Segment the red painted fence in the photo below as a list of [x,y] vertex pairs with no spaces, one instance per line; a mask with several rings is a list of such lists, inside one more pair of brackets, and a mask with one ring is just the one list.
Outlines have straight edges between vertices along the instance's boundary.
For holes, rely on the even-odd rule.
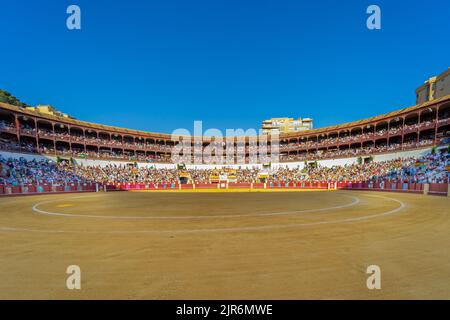
[[429,192],[430,194],[443,195],[447,195],[448,191],[448,185],[446,184],[430,184],[429,188]]
[[189,184],[167,183],[151,184],[153,183],[145,184],[126,184],[108,185],[106,186],[108,191],[146,190],[175,190],[214,189],[330,189],[331,184],[324,182],[302,182],[288,183],[284,182],[280,183],[271,182],[266,184],[262,183],[203,183]]
[[[337,189],[364,190],[382,191],[391,192],[421,193],[426,193],[425,188],[426,184],[412,183],[392,182],[388,181],[384,181],[380,182],[337,182]],[[428,194],[438,195],[442,195],[447,196],[449,188],[449,184],[443,183],[445,184],[429,184]]]
[[86,184],[71,183],[73,184],[55,185],[46,183],[44,184],[36,185],[32,184],[20,185],[0,185],[0,195],[22,195],[43,194],[54,193],[87,192],[96,192],[96,184],[92,184],[84,183]]
[[[270,189],[274,190],[291,189],[309,189],[318,190],[335,189],[362,190],[384,191],[389,192],[426,193],[436,195],[447,195],[449,188],[449,184],[431,184],[427,185],[421,184],[384,181],[380,182],[339,182],[335,183],[323,182],[283,182],[253,183],[200,183],[196,184],[160,183],[155,183],[139,184],[129,183],[105,186],[107,191],[149,190],[181,190],[208,189]],[[53,185],[47,183],[39,185],[32,184],[15,186],[11,185],[0,185],[0,195],[14,195],[37,194],[55,193],[76,192],[92,192],[96,191],[96,184],[81,184]],[[425,191],[425,186],[429,187]],[[100,189],[104,188],[99,186]]]

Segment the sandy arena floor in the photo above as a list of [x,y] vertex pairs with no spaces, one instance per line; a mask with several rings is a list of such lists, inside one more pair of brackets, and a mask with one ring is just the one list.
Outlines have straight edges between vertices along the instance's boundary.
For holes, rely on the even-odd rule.
[[[430,298],[450,299],[450,198],[444,197],[389,193],[335,191],[331,192],[215,193],[103,193],[16,197],[0,198],[0,299],[60,299],[84,298],[103,299],[358,299]],[[82,290],[67,290],[66,285],[66,267],[74,264],[80,266],[82,274]],[[382,290],[368,290],[366,269],[370,264],[381,267]]]

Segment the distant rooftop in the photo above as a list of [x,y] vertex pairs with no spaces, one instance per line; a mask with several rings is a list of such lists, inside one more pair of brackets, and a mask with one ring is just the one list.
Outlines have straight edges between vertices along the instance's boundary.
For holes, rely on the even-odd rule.
[[30,106],[26,107],[26,109],[40,113],[60,117],[71,119],[75,119],[74,118],[67,114],[59,111],[57,109],[50,105],[38,105],[34,107],[33,107]]

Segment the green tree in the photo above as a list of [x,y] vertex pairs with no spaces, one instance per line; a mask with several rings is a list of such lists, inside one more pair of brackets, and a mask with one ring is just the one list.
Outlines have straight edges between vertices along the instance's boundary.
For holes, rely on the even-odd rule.
[[17,98],[5,90],[0,89],[0,102],[6,103],[12,105],[20,107],[28,107],[30,106],[22,102]]

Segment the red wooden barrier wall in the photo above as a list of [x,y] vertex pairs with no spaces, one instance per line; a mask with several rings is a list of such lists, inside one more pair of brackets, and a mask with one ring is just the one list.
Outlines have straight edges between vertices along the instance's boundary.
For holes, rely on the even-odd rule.
[[[367,183],[353,182],[339,182],[336,186],[340,189],[368,190],[380,191],[395,192],[404,192],[419,193],[423,193],[424,188],[424,184],[413,183],[393,182],[386,181],[382,182]],[[430,184],[429,194],[434,194],[447,195],[448,189],[448,184]]]
[[448,191],[448,185],[446,184],[430,184],[429,193],[434,194],[442,194],[446,195]]
[[253,186],[254,189],[263,189],[264,187],[264,183],[254,183]]
[[43,184],[38,186],[33,184],[29,184],[21,186],[4,185],[0,185],[0,195],[8,194],[17,195],[25,194],[46,193],[76,192],[83,191],[96,191],[96,184],[84,184],[80,185],[76,184],[64,185],[59,185]]
[[249,188],[251,187],[251,183],[229,183],[228,186],[230,189],[239,188]]
[[195,184],[195,188],[198,189],[217,189],[217,184],[201,183],[197,184]]
[[[0,194],[12,194],[16,195],[23,194],[62,192],[96,191],[96,184],[79,184],[75,183],[67,186],[61,185],[53,185],[45,183],[38,186],[34,185],[17,186],[7,185],[0,185]],[[422,184],[397,182],[388,182],[390,181],[367,183],[369,182],[347,182],[341,181],[336,183],[337,189],[372,190],[377,191],[402,192],[423,193],[424,185]],[[193,189],[193,184],[181,184],[183,185],[168,183],[161,183],[157,184],[150,183],[146,184],[126,184],[108,185],[106,190],[176,190],[181,189],[186,190]],[[328,189],[328,182],[305,182],[275,183],[266,183],[266,189],[286,189],[290,188],[298,189],[302,188],[307,189]],[[447,195],[448,189],[448,184],[430,184],[429,193],[439,195]],[[228,183],[228,189],[251,188],[251,183]],[[202,183],[194,185],[196,189],[214,189],[218,188],[218,184]],[[253,189],[264,189],[264,183],[253,183]]]

